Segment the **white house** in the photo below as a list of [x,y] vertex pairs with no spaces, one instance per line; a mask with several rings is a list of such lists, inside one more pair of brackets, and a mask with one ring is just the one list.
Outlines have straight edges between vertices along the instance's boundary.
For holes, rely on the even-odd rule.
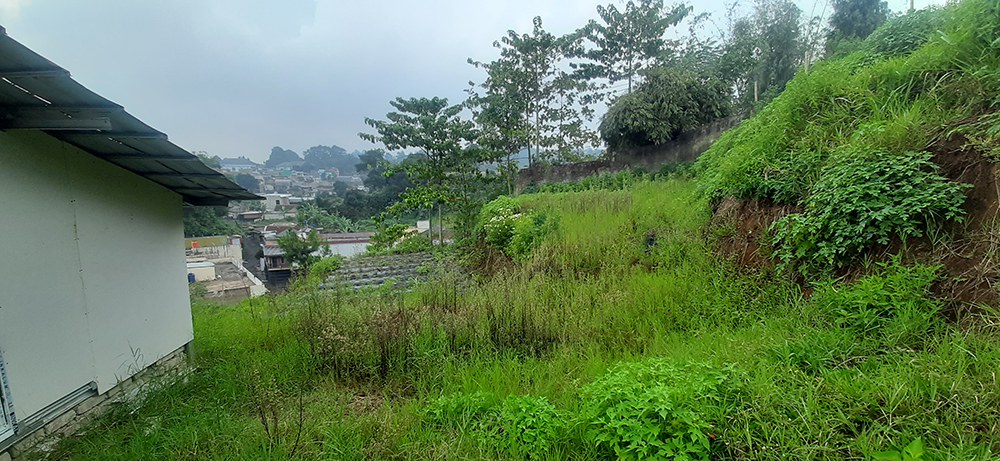
[[65,433],[75,420],[84,419],[115,395],[162,365],[178,362],[193,336],[186,276],[182,205],[227,205],[230,200],[259,200],[150,127],[107,100],[74,81],[69,73],[12,39],[0,28],[0,234],[4,236],[0,257],[0,459],[16,458],[42,434]]

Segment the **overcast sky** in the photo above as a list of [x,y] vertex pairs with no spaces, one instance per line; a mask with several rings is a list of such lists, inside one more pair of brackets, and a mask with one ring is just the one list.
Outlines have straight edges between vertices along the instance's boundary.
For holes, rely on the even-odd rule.
[[[173,142],[190,151],[204,151],[222,157],[246,156],[259,162],[266,159],[274,145],[300,152],[312,146],[336,144],[350,151],[377,147],[357,137],[359,131],[369,131],[362,118],[381,118],[392,109],[387,102],[396,97],[447,97],[452,104],[462,101],[469,80],[482,81],[485,72],[466,64],[467,57],[487,62],[498,57],[492,43],[511,29],[530,33],[532,17],[541,15],[545,29],[557,35],[571,32],[597,16],[595,6],[608,1],[578,0],[427,1],[405,0],[355,1],[291,0],[256,1],[246,0],[0,0],[0,22],[8,35],[71,72],[77,81],[112,101],[124,105],[130,113],[167,134]],[[695,12],[714,12],[721,25],[724,0],[708,0],[695,3]],[[805,15],[823,11],[823,0],[797,0]],[[901,11],[908,0],[889,0],[890,10]],[[916,0],[917,9],[933,0]]]

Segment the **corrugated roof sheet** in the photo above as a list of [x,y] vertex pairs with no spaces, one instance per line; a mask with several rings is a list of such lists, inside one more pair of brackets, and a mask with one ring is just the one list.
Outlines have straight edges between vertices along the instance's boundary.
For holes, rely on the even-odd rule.
[[264,245],[263,248],[263,256],[282,256],[286,253],[279,246],[275,245]]
[[205,165],[194,155],[170,142],[165,134],[154,129],[125,111],[123,107],[100,96],[73,80],[68,72],[6,35],[6,31],[0,26],[0,130],[39,130],[140,176],[144,177],[180,194],[185,202],[192,205],[227,205],[230,200],[259,200],[263,198],[247,191]]

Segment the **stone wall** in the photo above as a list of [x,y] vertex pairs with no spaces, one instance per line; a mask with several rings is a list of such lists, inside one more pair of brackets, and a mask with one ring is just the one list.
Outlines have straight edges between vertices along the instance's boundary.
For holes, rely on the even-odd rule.
[[426,281],[429,274],[436,270],[457,270],[457,266],[451,263],[436,260],[431,252],[412,253],[369,256],[359,256],[346,260],[343,266],[332,273],[329,278],[333,282],[345,283],[347,287],[357,289],[375,287],[391,279],[396,287],[405,287],[421,281]]
[[0,448],[0,461],[14,461],[27,458],[30,453],[50,451],[61,438],[83,432],[91,422],[113,406],[134,402],[153,385],[172,384],[186,372],[188,345],[173,351],[138,373],[122,381],[102,394],[94,393],[62,413],[52,415],[34,424],[27,430],[14,436],[14,442],[5,448]]
[[396,285],[406,285],[426,278],[426,273],[421,273],[420,268],[432,262],[433,258],[432,254],[428,252],[417,252],[419,253],[398,254],[371,256],[360,256],[346,260],[343,266],[339,268],[330,275],[331,281],[345,282],[348,287],[356,289],[377,286],[388,280],[394,280]]
[[738,125],[746,116],[742,115],[734,115],[683,133],[675,140],[652,146],[644,146],[625,150],[615,153],[612,158],[608,158],[585,162],[551,165],[536,164],[529,169],[519,170],[517,177],[517,191],[530,184],[539,184],[549,182],[559,182],[576,181],[593,174],[610,173],[638,168],[648,172],[656,172],[665,164],[669,164],[694,161],[703,152],[725,131]]

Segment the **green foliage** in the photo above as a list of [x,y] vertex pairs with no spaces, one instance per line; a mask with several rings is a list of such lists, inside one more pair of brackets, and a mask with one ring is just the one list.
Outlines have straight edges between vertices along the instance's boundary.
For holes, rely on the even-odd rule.
[[296,152],[284,149],[278,146],[272,148],[269,158],[264,165],[268,167],[274,167],[280,164],[287,162],[301,161],[302,159]]
[[584,412],[588,420],[587,438],[608,449],[620,460],[708,460],[710,449],[708,430],[711,426],[698,411],[699,404],[708,401],[719,401],[722,397],[720,389],[729,376],[729,371],[698,362],[680,363],[667,359],[654,358],[632,363],[620,363],[596,381],[581,388],[580,394],[585,406]]
[[735,106],[744,111],[759,108],[770,101],[784,90],[785,84],[795,76],[797,67],[803,60],[803,47],[801,42],[802,28],[800,22],[801,10],[790,0],[766,0],[754,3],[752,15],[731,20],[731,24],[718,66],[718,76],[735,87],[736,93]]
[[525,260],[540,243],[542,238],[554,229],[556,223],[543,213],[522,210],[516,199],[506,196],[501,196],[483,206],[479,215],[478,226],[483,232],[485,241],[499,248],[512,257]]
[[[573,78],[559,67],[568,49],[575,47],[580,38],[571,36],[557,37],[544,30],[541,17],[534,17],[532,33],[519,34],[511,30],[493,45],[500,50],[500,59],[487,63],[469,60],[469,64],[484,68],[489,76],[480,86],[484,94],[477,93],[474,87],[469,90],[470,97],[466,104],[473,109],[475,119],[483,129],[477,143],[489,150],[491,160],[496,161],[508,177],[513,174],[515,165],[511,164],[510,155],[526,147],[529,167],[539,160],[557,162],[572,161],[581,149],[597,143],[596,134],[584,123],[592,119],[593,111],[589,105],[595,101],[587,94],[594,88],[585,81]],[[507,157],[507,162],[498,162],[503,157]]]
[[228,215],[228,207],[184,207],[182,217],[185,238],[200,237],[222,235],[242,235],[245,230],[240,224],[224,218]]
[[366,230],[368,226],[363,221],[355,221],[345,217],[332,214],[325,209],[316,205],[323,199],[318,197],[315,202],[311,201],[304,202],[298,207],[296,219],[299,223],[313,227],[322,228],[325,232],[332,233],[359,232]]
[[[356,292],[302,277],[286,291],[222,306],[195,299],[192,306],[196,357],[182,380],[151,386],[141,399],[118,406],[84,433],[64,439],[43,457],[87,461],[192,458],[214,460],[516,459],[587,460],[617,459],[612,449],[587,436],[600,398],[586,399],[582,387],[650,409],[669,401],[679,426],[696,429],[709,439],[710,460],[861,459],[918,437],[935,439],[922,456],[926,459],[993,460],[998,433],[996,411],[1000,404],[994,373],[1000,358],[996,309],[950,311],[957,323],[938,312],[928,328],[897,327],[910,306],[926,314],[938,305],[920,299],[927,269],[872,265],[864,290],[844,283],[820,288],[808,299],[795,281],[767,271],[747,273],[719,263],[704,240],[710,207],[691,181],[635,181],[627,189],[531,194],[516,198],[523,208],[559,218],[560,228],[545,237],[530,260],[509,263],[493,276],[480,276],[473,282],[453,272],[433,271],[431,279],[405,293],[386,288]],[[889,309],[876,328],[863,333],[851,327],[864,305]],[[508,399],[506,427],[537,428],[542,437],[518,440],[499,425],[502,402]],[[658,412],[627,427],[649,428],[662,419]],[[704,447],[690,431],[686,440],[697,451]],[[551,414],[554,406],[558,418],[529,419],[534,413]]]
[[384,174],[390,175],[402,170],[414,184],[399,195],[400,200],[388,208],[385,213],[397,215],[406,210],[429,208],[436,204],[450,206],[458,221],[456,228],[460,233],[469,231],[481,204],[485,202],[497,178],[479,170],[478,165],[497,153],[469,144],[478,137],[478,131],[473,122],[461,119],[462,105],[448,106],[448,99],[436,98],[397,98],[389,103],[399,111],[387,113],[387,120],[365,119],[365,123],[374,128],[378,134],[360,133],[361,139],[384,144],[387,149],[419,149],[423,156],[421,160],[388,166]]
[[389,252],[394,253],[413,253],[418,252],[431,251],[436,248],[429,237],[420,235],[409,235],[390,249]]
[[898,347],[916,348],[926,340],[930,331],[937,323],[934,316],[941,308],[940,301],[929,298],[929,286],[937,277],[937,267],[920,265],[902,266],[898,258],[878,264],[883,272],[867,276],[848,286],[838,286],[831,282],[820,283],[811,301],[817,305],[821,311],[832,313],[837,326],[853,332],[856,338],[872,338],[891,348]]
[[308,273],[310,266],[322,259],[322,256],[316,254],[325,248],[324,252],[329,249],[327,243],[321,239],[315,229],[311,229],[305,238],[300,238],[296,232],[289,232],[284,236],[278,238],[277,244],[285,253],[284,258],[288,260],[292,268],[296,268],[304,273]]
[[929,7],[924,9],[910,12],[905,15],[894,18],[886,22],[867,37],[861,47],[866,54],[874,58],[886,58],[908,54],[927,42],[936,31],[941,27],[943,19],[942,10],[937,7]]
[[236,184],[253,193],[258,193],[260,185],[258,180],[252,175],[244,173],[238,173],[235,177]]
[[409,226],[402,224],[392,224],[378,230],[371,238],[369,246],[369,251],[378,252],[387,250],[393,247],[399,241],[403,238],[405,231]]
[[630,0],[625,5],[624,11],[619,11],[615,4],[597,5],[597,12],[603,24],[592,20],[579,33],[592,43],[594,47],[585,51],[581,50],[576,54],[594,61],[594,63],[578,64],[579,74],[588,78],[603,77],[611,83],[624,80],[628,81],[628,92],[632,92],[632,82],[639,70],[644,68],[650,61],[668,53],[667,44],[663,37],[667,28],[676,25],[690,13],[693,8],[682,4],[676,5],[669,9],[665,8],[662,0],[641,0],[637,3]]
[[684,70],[666,67],[657,67],[643,71],[644,80],[633,92],[617,99],[602,118],[599,130],[609,149],[613,151],[631,147],[657,144],[674,139],[683,132],[729,115],[730,105],[729,100],[730,90],[725,83],[717,79],[705,80],[693,73]]
[[545,459],[563,430],[565,424],[560,413],[545,397],[517,396],[512,395],[501,401],[496,414],[496,427],[486,435],[493,443],[504,451],[517,455],[521,458],[532,459]]
[[562,413],[544,397],[511,395],[499,401],[491,392],[478,391],[473,393],[455,393],[439,397],[429,404],[423,416],[426,420],[443,427],[470,430],[487,446],[520,459],[545,459],[564,432],[566,424]]
[[830,18],[831,29],[827,37],[827,50],[835,48],[837,41],[855,39],[864,39],[886,21],[889,12],[887,4],[884,0],[833,0],[833,13]]
[[905,22],[885,25],[884,31],[873,35],[863,51],[838,59],[821,61],[789,82],[783,92],[756,115],[723,134],[698,160],[696,166],[704,192],[714,200],[730,194],[738,198],[763,197],[794,203],[805,198],[833,153],[842,148],[880,148],[895,152],[924,150],[939,127],[981,112],[996,102],[1000,89],[995,69],[1000,62],[998,11],[994,1],[968,0],[933,13],[911,15],[914,22],[940,24],[925,43],[911,53],[885,59],[875,59],[871,53],[901,53],[919,40],[926,28],[917,28],[912,39],[904,36]]
[[907,446],[899,450],[894,450],[882,452],[873,452],[871,455],[874,460],[879,461],[916,461],[923,460],[924,451],[922,439],[918,437],[910,442]]
[[471,393],[455,393],[439,397],[431,401],[425,409],[424,417],[429,421],[443,426],[454,427],[464,427],[472,423],[481,424],[488,413],[495,408],[498,402],[494,394],[482,391]]
[[325,279],[336,270],[340,268],[344,261],[344,257],[340,255],[333,255],[322,259],[313,264],[309,269],[308,275],[313,278],[324,280]]
[[812,188],[812,192],[806,199],[804,213],[785,216],[773,224],[774,240],[778,257],[787,263],[793,260],[801,264],[804,271],[829,270],[850,262],[873,244],[887,244],[891,237],[923,236],[928,229],[939,226],[946,220],[962,221],[963,217],[964,190],[970,186],[948,181],[936,173],[936,166],[930,162],[931,153],[906,151],[896,155],[882,150],[860,149],[844,149],[839,152]]
[[335,168],[342,174],[346,175],[352,170],[358,158],[350,154],[344,149],[335,145],[329,146],[317,145],[303,151],[303,160],[318,169],[327,169]]

